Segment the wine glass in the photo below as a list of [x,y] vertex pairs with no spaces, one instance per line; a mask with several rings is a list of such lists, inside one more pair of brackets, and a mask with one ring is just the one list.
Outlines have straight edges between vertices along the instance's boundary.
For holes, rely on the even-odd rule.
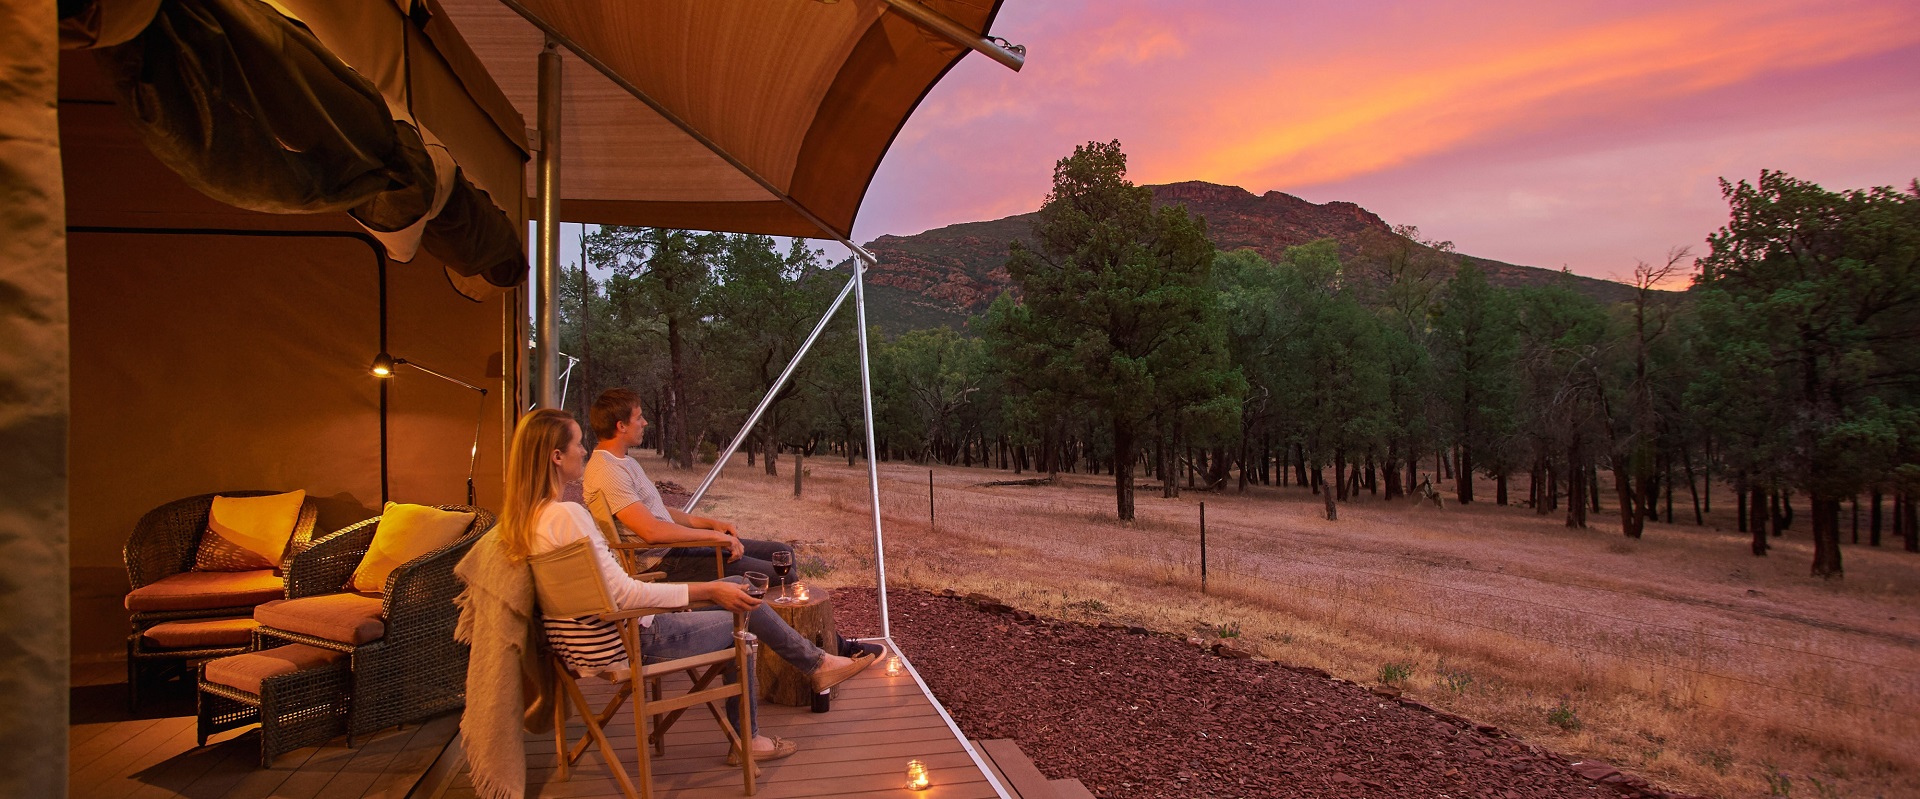
[[747,593],[756,598],[764,597],[769,585],[769,576],[758,572],[745,572],[743,576],[747,581]]
[[792,598],[790,577],[793,567],[793,557],[791,551],[781,550],[771,553],[770,559],[777,579],[786,589],[782,591],[781,596],[774,600],[776,604],[786,605],[796,601]]

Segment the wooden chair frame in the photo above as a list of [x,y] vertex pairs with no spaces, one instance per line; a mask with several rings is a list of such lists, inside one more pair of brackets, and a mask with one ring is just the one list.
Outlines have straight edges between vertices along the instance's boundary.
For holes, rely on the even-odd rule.
[[[639,664],[619,686],[619,690],[605,706],[595,712],[561,657],[549,649],[555,675],[554,723],[558,780],[569,779],[569,769],[583,756],[590,743],[596,746],[624,795],[632,799],[653,799],[652,756],[664,753],[666,733],[688,708],[705,704],[740,760],[745,795],[752,796],[757,792],[758,769],[751,755],[752,704],[747,681],[749,653],[739,634],[745,630],[745,614],[734,613],[735,644],[731,647],[700,655],[645,665],[639,638],[640,618],[673,611],[659,607],[603,613],[600,618],[616,624],[631,664]],[[603,729],[630,700],[636,732],[637,780],[630,778]],[[685,694],[664,699],[660,694],[659,678],[677,672],[686,672],[694,682]],[[582,719],[588,734],[570,745],[567,738],[566,721],[569,705]],[[727,718],[717,703],[740,696],[738,721]],[[740,675],[733,684],[713,684],[729,665]]]

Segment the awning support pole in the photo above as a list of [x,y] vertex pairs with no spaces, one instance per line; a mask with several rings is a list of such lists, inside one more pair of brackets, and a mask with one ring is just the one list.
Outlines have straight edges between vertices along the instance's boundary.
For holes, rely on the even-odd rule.
[[557,44],[549,38],[539,56],[537,110],[540,145],[536,165],[536,178],[539,208],[536,242],[537,260],[534,289],[533,362],[533,403],[542,408],[560,407],[557,386],[558,290],[560,240],[560,195],[562,95],[562,60]]
[[956,44],[969,48],[1018,72],[1024,64],[1025,48],[1017,45],[1003,46],[989,37],[976,33],[947,16],[914,0],[884,0],[887,5],[911,19],[916,23]]
[[880,495],[878,480],[878,463],[870,371],[869,348],[863,277],[871,256],[860,251],[856,253],[853,283],[855,288],[857,332],[864,426],[875,552],[875,571],[882,636],[891,640]]
[[849,296],[854,293],[855,279],[851,277],[812,330],[725,449],[718,456],[715,462],[682,510],[690,513],[714,482],[764,413],[787,383],[811,348]]

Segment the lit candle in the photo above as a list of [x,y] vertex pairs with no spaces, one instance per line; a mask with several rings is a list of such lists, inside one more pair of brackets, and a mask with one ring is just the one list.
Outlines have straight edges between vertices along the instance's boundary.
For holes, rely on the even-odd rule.
[[929,773],[925,765],[920,760],[910,760],[907,766],[907,788],[914,791],[926,790],[930,785]]
[[890,677],[899,676],[902,672],[902,664],[898,655],[893,655],[888,658],[885,670],[885,674]]
[[799,582],[793,583],[793,595],[796,600],[802,602],[809,601],[810,597],[809,590],[805,583]]

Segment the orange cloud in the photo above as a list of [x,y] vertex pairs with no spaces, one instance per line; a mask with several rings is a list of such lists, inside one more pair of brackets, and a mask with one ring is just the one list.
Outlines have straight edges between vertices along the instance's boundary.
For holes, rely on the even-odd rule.
[[1253,186],[1300,187],[1363,175],[1521,130],[1538,130],[1627,102],[1674,98],[1739,83],[1769,72],[1807,69],[1920,43],[1920,7],[1777,3],[1769,7],[1738,3],[1646,13],[1600,25],[1550,31],[1476,22],[1477,31],[1454,38],[1435,31],[1438,42],[1411,43],[1397,54],[1343,54],[1319,64],[1287,64],[1211,97],[1217,120],[1185,122],[1208,132],[1175,153],[1158,153],[1146,181],[1196,178]]

